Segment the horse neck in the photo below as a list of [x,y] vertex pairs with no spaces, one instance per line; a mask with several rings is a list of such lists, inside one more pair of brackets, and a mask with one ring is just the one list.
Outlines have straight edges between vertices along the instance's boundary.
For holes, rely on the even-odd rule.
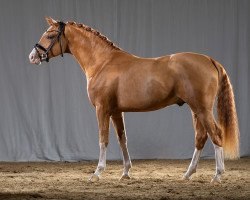
[[91,32],[85,30],[81,28],[77,27],[73,25],[67,25],[65,29],[65,36],[68,41],[68,52],[72,54],[77,60],[81,67],[85,73],[88,79],[92,77],[99,71],[102,66],[110,60],[113,54],[117,50],[113,48],[107,44]]

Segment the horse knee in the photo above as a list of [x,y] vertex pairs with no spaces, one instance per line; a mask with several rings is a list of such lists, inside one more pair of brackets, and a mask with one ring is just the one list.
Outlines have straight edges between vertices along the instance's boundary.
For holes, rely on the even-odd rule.
[[107,130],[102,130],[100,131],[99,132],[99,143],[101,144],[105,144],[106,148],[109,142],[109,131]]

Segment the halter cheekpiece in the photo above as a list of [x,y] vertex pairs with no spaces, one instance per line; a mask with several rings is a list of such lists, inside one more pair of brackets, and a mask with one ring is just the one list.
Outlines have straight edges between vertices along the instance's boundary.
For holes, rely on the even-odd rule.
[[[66,24],[63,22],[58,22],[59,26],[59,29],[56,31],[58,32],[57,36],[53,39],[51,43],[48,47],[48,48],[43,47],[43,46],[38,43],[36,43],[34,47],[37,52],[41,62],[45,60],[47,62],[49,62],[49,58],[48,55],[55,43],[57,40],[60,44],[61,56],[63,57],[62,47],[61,40],[61,36],[64,32],[64,29]],[[37,50],[39,49],[43,51],[43,53],[41,53]]]

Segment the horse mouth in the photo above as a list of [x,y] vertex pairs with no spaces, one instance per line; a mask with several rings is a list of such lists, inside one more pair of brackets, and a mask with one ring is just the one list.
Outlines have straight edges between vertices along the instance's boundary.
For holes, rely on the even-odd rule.
[[39,65],[41,65],[41,63],[40,59],[36,59],[36,62],[35,60],[34,64]]
[[41,62],[39,58],[38,59],[30,60],[31,65],[32,64],[41,65]]

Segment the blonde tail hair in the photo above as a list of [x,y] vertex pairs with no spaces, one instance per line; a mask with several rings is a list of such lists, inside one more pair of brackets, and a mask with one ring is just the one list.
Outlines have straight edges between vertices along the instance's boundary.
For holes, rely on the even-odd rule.
[[239,132],[237,115],[234,97],[233,89],[228,76],[222,65],[215,61],[213,61],[214,65],[216,65],[216,66],[219,71],[220,81],[218,95],[217,111],[218,115],[218,122],[220,127],[221,127],[223,135],[223,143],[224,155],[226,159],[235,159],[239,158]]

